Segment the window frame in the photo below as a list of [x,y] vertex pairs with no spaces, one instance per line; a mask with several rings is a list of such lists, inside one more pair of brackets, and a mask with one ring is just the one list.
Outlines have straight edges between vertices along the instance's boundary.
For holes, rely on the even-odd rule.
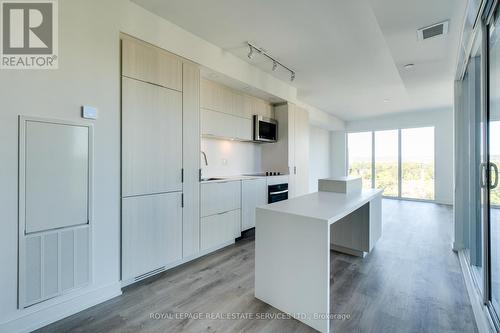
[[[349,134],[371,132],[372,138],[371,142],[372,146],[371,149],[372,153],[371,158],[372,162],[371,169],[371,178],[372,188],[375,188],[376,171],[375,164],[376,159],[375,152],[376,139],[375,133],[381,131],[398,130],[398,192],[397,196],[387,196],[383,195],[384,198],[390,199],[425,202],[436,202],[436,130],[435,125],[425,125],[423,126],[412,126],[396,128],[382,128],[375,130],[360,130],[346,131],[346,174],[349,175]],[[402,197],[402,178],[403,174],[402,169],[402,130],[411,129],[418,129],[420,128],[432,128],[434,133],[433,143],[434,147],[433,152],[433,199],[425,199],[406,197]]]

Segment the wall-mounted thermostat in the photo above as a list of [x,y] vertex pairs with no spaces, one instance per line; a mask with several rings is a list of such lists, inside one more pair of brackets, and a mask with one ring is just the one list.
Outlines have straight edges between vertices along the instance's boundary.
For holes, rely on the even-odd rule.
[[97,113],[98,111],[96,107],[88,106],[82,106],[82,117],[88,119],[97,119]]

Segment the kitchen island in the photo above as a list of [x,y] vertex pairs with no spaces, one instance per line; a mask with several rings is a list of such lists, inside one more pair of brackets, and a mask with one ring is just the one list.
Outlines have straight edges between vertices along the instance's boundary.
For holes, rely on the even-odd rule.
[[255,297],[290,315],[321,332],[329,332],[330,328],[329,324],[334,312],[330,313],[330,250],[334,249],[348,254],[362,256],[371,251],[382,232],[381,219],[381,189],[358,190],[352,193],[317,192],[276,203],[258,207],[256,211],[255,275]]

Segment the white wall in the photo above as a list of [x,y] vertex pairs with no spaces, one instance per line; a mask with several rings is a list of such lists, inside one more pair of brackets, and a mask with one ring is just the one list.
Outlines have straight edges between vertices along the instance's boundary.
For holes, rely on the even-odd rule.
[[[0,332],[26,331],[41,326],[107,299],[120,293],[119,273],[120,259],[119,247],[120,227],[120,73],[119,33],[123,32],[144,40],[276,96],[295,102],[297,93],[295,88],[252,66],[242,60],[137,6],[127,0],[59,0],[59,69],[50,71],[42,70],[33,71],[7,70],[0,71],[0,210],[2,214],[0,236]],[[23,310],[17,310],[17,250],[18,228],[17,212],[18,142],[18,114],[75,121],[80,121],[80,108],[83,104],[95,106],[99,109],[99,119],[92,122],[95,127],[94,206],[93,251],[93,280],[91,285],[71,295],[52,299]],[[315,109],[314,114],[336,125],[339,120]]]
[[346,147],[346,131],[330,131],[331,153],[331,177],[342,176],[346,176],[347,172],[346,167],[346,162],[347,154]]
[[253,143],[208,138],[208,139],[203,138],[201,142],[201,150],[205,152],[207,156],[208,166],[205,166],[202,156],[201,165],[203,177],[230,176],[262,172],[261,167],[261,145]]
[[318,189],[318,179],[330,177],[330,157],[331,153],[330,136],[329,131],[315,126],[310,126],[310,136],[309,159],[309,192],[316,192]]
[[425,110],[395,114],[349,122],[346,125],[346,130],[352,132],[370,130],[377,130],[418,127],[435,126],[435,199],[437,203],[453,204],[453,151],[454,147],[453,132],[453,113],[452,108],[443,108],[445,109]]

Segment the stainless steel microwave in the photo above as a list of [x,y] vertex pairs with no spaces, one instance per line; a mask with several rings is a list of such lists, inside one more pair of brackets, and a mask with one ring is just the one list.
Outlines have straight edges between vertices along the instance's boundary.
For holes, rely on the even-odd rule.
[[254,115],[254,126],[253,137],[254,141],[265,142],[276,142],[278,139],[278,123],[276,120],[258,115]]

